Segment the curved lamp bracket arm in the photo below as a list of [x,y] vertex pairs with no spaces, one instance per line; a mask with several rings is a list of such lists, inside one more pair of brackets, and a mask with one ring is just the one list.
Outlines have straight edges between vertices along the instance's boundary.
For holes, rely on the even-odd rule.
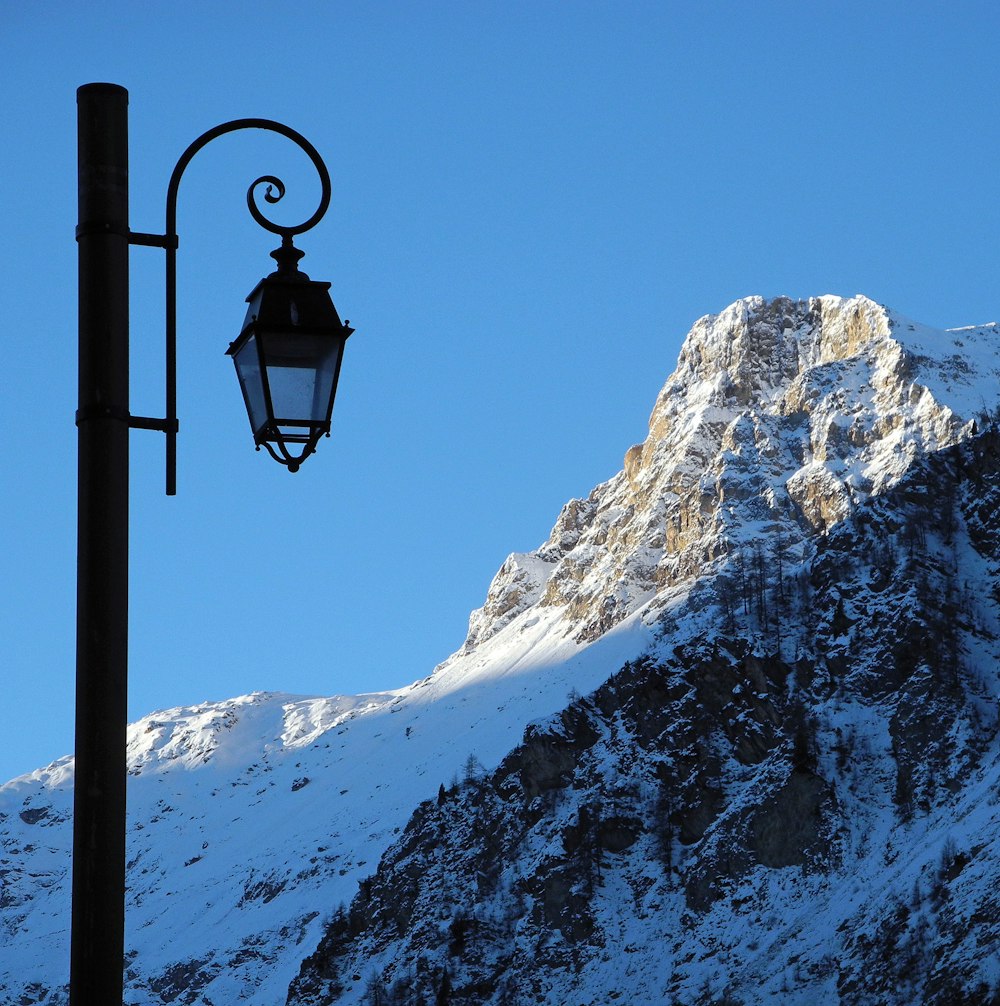
[[[179,183],[184,172],[193,157],[207,144],[221,135],[244,129],[262,129],[278,133],[293,141],[307,154],[317,171],[322,187],[320,203],[314,214],[300,225],[290,227],[276,224],[266,218],[257,205],[254,194],[258,185],[267,184],[268,189],[264,197],[268,203],[277,203],[285,195],[285,186],[278,177],[267,175],[256,178],[247,191],[248,208],[255,221],[263,228],[273,233],[289,238],[310,229],[317,224],[327,211],[331,196],[330,176],[325,164],[313,145],[297,131],[277,121],[257,118],[247,118],[234,120],[217,126],[198,137],[183,153],[175,166],[168,185],[166,215],[166,229],[168,238],[176,238],[176,206]],[[272,196],[272,188],[277,190],[277,194]]]
[[166,249],[166,417],[165,421],[136,421],[131,425],[160,429],[166,433],[166,495],[176,495],[176,438],[178,427],[176,408],[176,254],[178,243],[176,228],[177,195],[181,178],[192,158],[208,143],[220,136],[243,129],[262,129],[277,133],[293,141],[310,159],[317,171],[321,184],[320,203],[312,216],[298,226],[285,226],[274,223],[265,216],[256,202],[255,193],[259,185],[267,185],[263,200],[272,204],[279,202],[285,193],[285,184],[274,175],[263,175],[253,181],[247,191],[247,204],[251,216],[264,229],[281,236],[284,243],[315,226],[327,212],[331,196],[331,184],[328,169],[313,145],[295,130],[277,121],[258,118],[244,118],[221,124],[203,133],[184,151],[173,170],[168,184],[166,204],[166,234],[162,240],[152,235],[133,234],[131,243],[160,245]]

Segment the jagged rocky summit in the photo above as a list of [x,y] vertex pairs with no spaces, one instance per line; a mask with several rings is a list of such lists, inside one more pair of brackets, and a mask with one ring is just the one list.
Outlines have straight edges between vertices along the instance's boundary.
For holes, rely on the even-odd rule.
[[[1000,977],[998,872],[1000,562],[1000,334],[993,325],[942,332],[907,321],[864,297],[801,300],[748,298],[696,323],[653,410],[647,441],[628,450],[623,472],[563,509],[548,540],[533,553],[512,555],[497,574],[460,650],[414,685],[378,695],[308,699],[266,694],[158,714],[130,728],[128,1002],[343,1004],[679,1003],[938,1004],[994,1002]],[[71,759],[0,787],[0,1001],[64,1003]]]
[[917,458],[957,443],[974,432],[976,420],[996,400],[1000,335],[993,325],[944,333],[904,320],[866,298],[843,299],[829,296],[806,301],[747,299],[697,321],[684,343],[677,368],[662,390],[651,415],[647,440],[627,451],[622,473],[564,508],[547,543],[533,553],[511,555],[494,580],[484,607],[472,616],[464,654],[531,607],[561,607],[579,639],[595,639],[638,607],[668,605],[679,587],[707,574],[737,544],[779,532],[788,536],[787,547],[822,534],[870,497],[893,486]]

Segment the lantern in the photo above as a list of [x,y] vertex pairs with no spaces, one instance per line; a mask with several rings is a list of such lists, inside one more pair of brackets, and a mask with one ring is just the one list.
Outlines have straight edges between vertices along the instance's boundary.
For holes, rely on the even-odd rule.
[[280,248],[271,253],[279,268],[259,282],[247,299],[249,305],[242,331],[226,352],[233,358],[257,448],[264,446],[274,459],[296,472],[304,459],[314,451],[321,436],[329,435],[332,412],[346,340],[354,330],[341,321],[329,293],[330,283],[314,281],[297,269],[302,254],[286,235]]

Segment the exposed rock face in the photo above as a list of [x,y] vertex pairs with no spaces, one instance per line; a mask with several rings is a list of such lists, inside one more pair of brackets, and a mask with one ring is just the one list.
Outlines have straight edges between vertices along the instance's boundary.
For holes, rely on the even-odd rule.
[[931,333],[861,296],[848,300],[827,296],[806,301],[747,299],[699,320],[686,338],[676,370],[662,390],[651,415],[647,440],[627,451],[622,473],[564,508],[548,540],[535,553],[511,556],[497,574],[483,608],[473,613],[466,648],[485,640],[535,603],[564,607],[567,625],[582,639],[594,639],[664,589],[698,577],[752,526],[763,532],[780,525],[790,545],[845,518],[859,502],[894,485],[917,456],[954,444],[967,433],[973,412],[995,396],[975,397],[971,382],[989,375],[972,373],[965,357],[968,343],[977,347],[997,339],[993,326],[950,333]]

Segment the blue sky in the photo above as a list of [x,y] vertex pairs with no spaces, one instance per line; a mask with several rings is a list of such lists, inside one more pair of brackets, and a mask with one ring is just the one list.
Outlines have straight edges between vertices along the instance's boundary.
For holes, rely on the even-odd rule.
[[[76,86],[107,80],[130,89],[132,227],[162,231],[165,184],[181,151],[204,130],[234,117],[275,117],[304,133],[327,159],[334,185],[328,217],[300,241],[311,276],[332,281],[335,303],[353,325],[331,437],[294,477],[253,449],[234,374],[224,351],[241,326],[245,296],[267,270],[274,241],[248,218],[243,193],[258,174],[278,173],[290,188],[280,218],[292,222],[310,214],[317,193],[310,167],[285,140],[249,133],[220,139],[199,154],[184,176],[179,203],[179,496],[162,495],[162,436],[132,433],[130,714],[265,689],[315,695],[393,688],[426,674],[462,642],[468,617],[508,552],[537,547],[565,501],[615,474],[627,447],[644,437],[647,416],[692,321],[745,295],[866,294],[930,325],[955,326],[997,319],[997,12],[989,3],[714,3],[576,2],[210,3],[7,4],[0,35],[5,140],[0,149],[5,314],[3,415],[0,781],[72,751],[75,610]],[[162,414],[162,254],[132,250],[132,412]]]

